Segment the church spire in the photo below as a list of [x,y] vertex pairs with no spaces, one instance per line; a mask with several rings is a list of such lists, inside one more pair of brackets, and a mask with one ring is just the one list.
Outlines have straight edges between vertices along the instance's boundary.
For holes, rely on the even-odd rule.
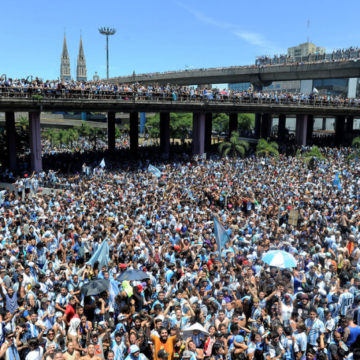
[[64,80],[67,81],[71,80],[71,76],[70,59],[68,52],[66,40],[66,36],[64,33],[63,49],[61,57],[60,79],[60,80]]
[[82,37],[80,36],[79,52],[77,60],[77,81],[87,81],[87,76],[86,61],[83,48]]

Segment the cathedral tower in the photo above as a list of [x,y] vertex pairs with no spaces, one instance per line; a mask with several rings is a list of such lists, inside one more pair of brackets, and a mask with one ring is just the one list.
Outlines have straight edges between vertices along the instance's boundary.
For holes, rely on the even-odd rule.
[[61,61],[60,76],[60,80],[70,81],[71,79],[71,75],[70,60],[67,48],[66,37],[66,35],[64,33],[63,52],[62,50]]

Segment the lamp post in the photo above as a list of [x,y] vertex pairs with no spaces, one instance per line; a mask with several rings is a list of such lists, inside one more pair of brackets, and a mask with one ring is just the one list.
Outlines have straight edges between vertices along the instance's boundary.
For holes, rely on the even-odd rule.
[[116,29],[111,29],[103,27],[103,28],[98,29],[101,35],[106,35],[106,42],[107,60],[107,79],[109,79],[109,53],[108,40],[108,36],[110,35],[114,35],[116,31]]

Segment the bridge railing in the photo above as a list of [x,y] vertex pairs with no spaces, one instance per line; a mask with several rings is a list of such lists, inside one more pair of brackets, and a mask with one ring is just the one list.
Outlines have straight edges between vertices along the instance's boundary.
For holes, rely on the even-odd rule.
[[256,59],[255,65],[259,66],[262,65],[284,65],[289,64],[289,65],[298,63],[307,62],[329,61],[348,60],[352,59],[356,59],[360,57],[360,51],[349,51],[347,52],[338,52],[327,54],[316,54],[305,56],[281,56],[270,58],[260,58]]
[[0,87],[0,98],[29,99],[39,100],[39,95],[44,99],[58,99],[68,101],[78,99],[86,101],[99,100],[116,100],[126,102],[146,101],[153,102],[190,103],[199,102],[210,103],[252,104],[257,105],[262,104],[266,105],[287,106],[305,106],[328,107],[360,107],[360,100],[354,99],[327,98],[327,96],[317,96],[307,99],[303,99],[296,96],[289,97],[285,96],[277,96],[279,97],[267,96],[259,97],[250,95],[236,94],[223,94],[219,93],[211,94],[191,94],[187,92],[140,92],[128,91],[76,90],[63,89],[59,90],[42,88],[20,88]]

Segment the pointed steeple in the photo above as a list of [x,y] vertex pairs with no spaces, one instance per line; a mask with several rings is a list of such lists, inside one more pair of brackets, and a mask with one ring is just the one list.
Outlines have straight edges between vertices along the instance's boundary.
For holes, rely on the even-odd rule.
[[60,80],[64,80],[66,81],[71,80],[71,76],[70,59],[67,48],[66,37],[66,36],[64,33],[63,49],[61,57],[60,79]]
[[67,47],[66,38],[66,34],[64,34],[63,49],[62,54],[62,58],[69,58]]
[[80,36],[79,52],[77,60],[77,75],[76,80],[79,81],[87,81],[87,76],[86,61],[83,48],[82,37]]

